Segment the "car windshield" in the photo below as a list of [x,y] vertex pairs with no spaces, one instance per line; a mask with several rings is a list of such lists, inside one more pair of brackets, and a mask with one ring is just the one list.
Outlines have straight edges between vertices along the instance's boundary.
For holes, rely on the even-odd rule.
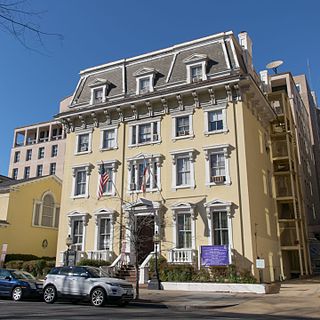
[[12,273],[12,274],[15,278],[20,279],[35,280],[35,277],[31,274],[27,272],[23,271],[15,270],[10,272]]
[[91,277],[95,278],[106,277],[110,277],[110,275],[105,271],[101,269],[93,267],[86,267],[86,268],[90,274],[91,276]]

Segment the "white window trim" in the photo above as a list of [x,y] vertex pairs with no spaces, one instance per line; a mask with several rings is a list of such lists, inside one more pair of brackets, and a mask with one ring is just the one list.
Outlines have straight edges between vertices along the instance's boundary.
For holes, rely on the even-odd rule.
[[178,240],[177,219],[177,215],[180,213],[190,213],[191,215],[191,234],[192,244],[191,248],[192,250],[196,250],[196,219],[197,217],[195,211],[195,206],[194,204],[186,203],[178,203],[172,205],[171,208],[173,216],[173,242],[174,248],[178,248]]
[[[136,93],[137,95],[145,93],[153,92],[154,90],[154,73],[152,73],[148,75],[144,75],[138,76],[136,78]],[[148,79],[149,81],[149,91],[147,92],[141,92],[140,85],[140,80],[144,80],[142,79]]]
[[228,234],[229,246],[228,250],[229,256],[229,262],[231,265],[232,261],[233,237],[232,222],[233,214],[231,210],[232,204],[232,202],[227,202],[217,199],[214,200],[206,203],[205,202],[204,207],[205,207],[208,220],[209,237],[208,242],[209,246],[214,244],[213,238],[212,221],[213,221],[212,216],[214,212],[225,211],[227,212],[228,222]]
[[[204,126],[205,130],[204,131],[204,135],[207,136],[214,134],[222,133],[226,133],[230,130],[228,130],[227,121],[227,114],[226,109],[227,105],[223,105],[225,106],[214,106],[206,107],[204,110]],[[223,129],[219,130],[211,131],[209,131],[209,112],[216,111],[220,111],[218,110],[222,110],[222,117],[223,125]]]
[[[154,144],[160,144],[161,142],[161,134],[160,129],[161,127],[160,122],[160,118],[158,117],[159,118],[154,118],[143,121],[136,121],[129,124],[129,143],[128,147],[130,148],[138,146]],[[151,125],[151,141],[149,142],[138,143],[139,137],[139,126],[141,125],[148,124],[150,123]],[[155,121],[157,124],[157,132],[158,140],[153,140],[154,136],[153,132],[153,128]],[[134,145],[132,141],[133,129],[132,129],[135,125],[136,127],[136,142]]]
[[[93,129],[89,129],[87,130],[82,130],[76,133],[76,141],[75,146],[74,155],[78,155],[87,154],[92,152],[92,137]],[[88,151],[86,151],[78,152],[79,136],[85,134],[89,134],[88,149]]]
[[193,82],[191,76],[191,68],[199,66],[201,66],[202,70],[202,81],[207,80],[206,67],[206,62],[205,60],[203,61],[198,61],[193,63],[189,63],[186,65],[187,69],[187,81],[188,83],[192,83]]
[[87,213],[73,212],[67,215],[68,219],[68,226],[69,224],[68,233],[69,235],[73,236],[73,230],[74,226],[73,222],[76,221],[83,221],[83,226],[82,245],[81,251],[84,252],[85,250],[85,246],[87,230],[88,220],[89,222],[89,216]]
[[[90,177],[92,166],[90,163],[86,163],[88,164],[77,165],[72,167],[72,176],[73,174],[72,183],[72,190],[71,197],[72,199],[83,198],[88,198],[89,196],[89,187]],[[79,169],[85,169],[86,173],[86,190],[85,194],[81,195],[75,195],[76,185],[76,177],[77,171],[81,170]]]
[[[230,168],[230,159],[231,147],[228,143],[224,145],[216,145],[203,147],[203,149],[205,153],[205,157],[206,165],[205,164],[206,172],[206,186],[227,185],[231,185]],[[222,152],[224,153],[225,161],[225,181],[222,183],[211,182],[210,179],[210,154],[219,153],[220,153]]]
[[[55,227],[56,212],[58,208],[60,211],[60,205],[57,204],[55,198],[54,194],[52,192],[46,191],[42,196],[41,200],[35,200],[33,205],[33,209],[32,226],[38,228],[57,229],[59,228],[57,227]],[[48,194],[49,194],[53,197],[54,201],[54,206],[53,221],[53,225],[52,227],[46,226],[44,226],[40,223],[42,222],[43,206],[43,201],[44,197]],[[36,205],[40,205],[39,220],[39,225],[36,225],[35,222],[35,217]]]
[[91,94],[90,105],[91,105],[95,104],[94,97],[94,92],[98,90],[101,90],[102,88],[102,101],[98,103],[104,103],[106,100],[106,85],[101,85],[99,86],[95,86],[91,88]]
[[[190,112],[185,112],[174,114],[172,114],[172,141],[176,141],[177,140],[194,138],[193,123],[193,111],[188,111]],[[177,118],[182,117],[187,117],[185,116],[189,116],[189,135],[181,136],[176,136],[176,124]]]
[[[118,160],[107,160],[109,161],[98,162],[97,165],[99,169],[99,173],[100,171],[102,163],[105,167],[113,169],[112,170],[112,185],[111,192],[104,192],[102,196],[114,196],[116,195],[116,191],[115,187],[116,183],[116,173],[118,168],[118,164],[119,164]],[[99,191],[100,173],[98,174],[97,189],[97,197],[99,193]]]
[[[118,125],[115,125],[111,126],[103,127],[101,128],[100,139],[100,151],[104,151],[118,149]],[[103,142],[104,132],[110,130],[114,130],[115,144],[113,147],[109,148],[104,148],[103,146]]]
[[[106,208],[98,210],[94,213],[95,221],[95,229],[94,250],[97,251],[108,251],[112,252],[113,251],[114,233],[115,215],[115,211],[111,209]],[[99,242],[100,226],[100,222],[101,218],[110,218],[110,249],[108,250],[99,250],[98,247]]]
[[[144,154],[143,155],[139,155],[136,157],[127,159],[128,172],[127,189],[128,194],[135,194],[142,193],[141,189],[137,190],[130,190],[131,180],[131,172],[132,166],[136,166],[135,171],[135,180],[137,183],[138,179],[138,174],[137,165],[146,161],[149,163],[150,167],[150,185],[153,185],[154,173],[155,169],[156,170],[157,178],[157,184],[155,188],[146,188],[146,192],[157,192],[161,191],[161,168],[162,156],[159,154],[152,155]],[[154,165],[155,161],[157,163],[156,168]]]
[[[170,153],[172,157],[172,171],[171,180],[172,190],[176,191],[178,189],[190,188],[194,189],[195,187],[195,172],[194,168],[195,154],[196,149],[184,149],[186,150],[181,150],[171,151]],[[190,184],[177,186],[177,168],[176,164],[177,162],[176,160],[180,157],[187,157],[185,156],[189,157],[190,165]]]

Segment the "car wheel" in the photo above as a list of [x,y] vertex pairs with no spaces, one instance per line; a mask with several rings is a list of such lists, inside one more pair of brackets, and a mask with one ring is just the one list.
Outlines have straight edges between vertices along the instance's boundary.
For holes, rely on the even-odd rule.
[[12,295],[11,293],[12,300],[16,301],[20,301],[22,299],[23,293],[22,288],[18,286],[16,287],[12,290]]
[[106,294],[104,289],[99,287],[97,288],[95,288],[91,293],[91,304],[96,307],[100,307],[104,305],[106,300]]
[[57,293],[55,287],[51,285],[48,285],[44,290],[43,294],[43,298],[45,302],[51,304],[55,302],[57,298]]

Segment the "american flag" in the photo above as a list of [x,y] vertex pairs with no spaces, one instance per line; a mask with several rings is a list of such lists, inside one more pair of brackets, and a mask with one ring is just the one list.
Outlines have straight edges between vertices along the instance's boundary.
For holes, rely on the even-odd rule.
[[100,174],[99,186],[98,197],[98,201],[101,198],[104,192],[104,188],[107,183],[108,182],[110,178],[108,174],[105,169],[104,165],[103,164],[101,165]]
[[144,167],[142,180],[141,189],[141,190],[144,194],[146,191],[147,184],[150,178],[150,169],[148,164],[145,160],[144,162]]

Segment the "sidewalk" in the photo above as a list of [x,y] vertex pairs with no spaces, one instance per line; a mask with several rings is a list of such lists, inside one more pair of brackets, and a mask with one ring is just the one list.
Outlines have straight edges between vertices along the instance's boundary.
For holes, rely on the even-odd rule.
[[267,295],[255,294],[204,292],[172,291],[140,289],[140,300],[132,303],[147,306],[150,305],[162,308],[169,308],[178,311],[205,310],[215,309],[222,313],[228,313],[258,315],[268,315],[278,317],[287,317],[309,319],[307,318],[320,319],[320,277],[302,280],[298,279],[282,282],[281,289],[279,294],[269,294]]

